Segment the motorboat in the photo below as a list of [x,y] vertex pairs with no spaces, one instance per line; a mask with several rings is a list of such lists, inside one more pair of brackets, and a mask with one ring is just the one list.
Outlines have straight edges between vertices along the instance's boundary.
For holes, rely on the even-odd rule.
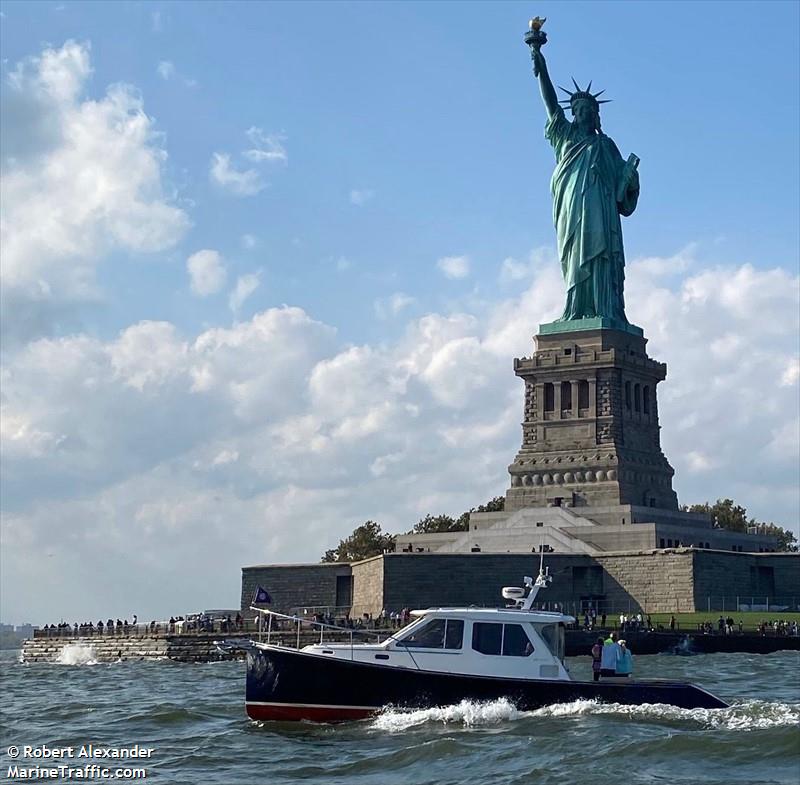
[[[227,644],[245,649],[247,657],[246,712],[252,720],[333,722],[363,719],[389,708],[414,709],[456,704],[463,700],[488,701],[505,698],[521,711],[583,699],[622,704],[667,704],[683,708],[726,708],[728,704],[695,684],[665,680],[637,680],[630,678],[604,678],[598,682],[573,680],[564,661],[565,629],[575,618],[558,612],[538,610],[533,607],[538,592],[552,581],[546,569],[540,569],[536,582],[526,576],[523,587],[503,587],[502,596],[513,603],[501,608],[460,607],[414,610],[411,623],[377,643],[355,643],[353,630],[254,607],[264,618],[262,639]],[[301,625],[313,625],[320,628],[320,641],[297,649],[272,642],[276,620],[297,624],[299,644]],[[325,642],[324,634],[349,635],[350,641]]]

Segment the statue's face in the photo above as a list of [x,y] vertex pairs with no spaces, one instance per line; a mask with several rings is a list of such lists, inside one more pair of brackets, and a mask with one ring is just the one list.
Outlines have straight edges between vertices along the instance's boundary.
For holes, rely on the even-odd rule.
[[595,113],[596,115],[595,109],[588,100],[578,100],[573,104],[572,109],[573,115],[578,124],[587,126],[590,125],[594,125]]

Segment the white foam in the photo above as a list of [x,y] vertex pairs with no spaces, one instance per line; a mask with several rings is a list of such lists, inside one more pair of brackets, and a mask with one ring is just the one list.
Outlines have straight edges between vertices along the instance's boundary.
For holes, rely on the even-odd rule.
[[82,643],[66,644],[59,653],[55,661],[57,664],[68,665],[91,665],[98,664],[96,653],[94,649],[91,645]]
[[410,711],[388,708],[374,719],[373,726],[379,729],[392,732],[401,731],[414,726],[426,723],[438,723],[448,725],[459,725],[470,727],[488,725],[516,719],[522,715],[509,700],[502,698],[491,702],[480,702],[465,700],[455,705]]
[[625,705],[613,703],[602,703],[590,700],[579,700],[571,703],[551,705],[529,713],[528,716],[551,717],[562,717],[588,715],[618,715],[645,722],[651,720],[695,723],[710,728],[737,730],[752,730],[785,726],[800,725],[800,704],[778,703],[763,701],[749,701],[738,703],[724,709],[684,709],[664,704]]
[[605,715],[622,717],[640,722],[668,722],[691,724],[713,729],[749,731],[777,727],[800,726],[800,704],[762,701],[745,701],[724,709],[684,709],[664,704],[625,705],[613,703],[603,703],[593,700],[577,700],[569,703],[555,704],[527,712],[518,711],[507,698],[484,703],[464,700],[455,705],[415,710],[402,710],[389,707],[373,720],[373,728],[391,732],[400,731],[427,723],[476,727],[529,718],[565,718],[592,715]]

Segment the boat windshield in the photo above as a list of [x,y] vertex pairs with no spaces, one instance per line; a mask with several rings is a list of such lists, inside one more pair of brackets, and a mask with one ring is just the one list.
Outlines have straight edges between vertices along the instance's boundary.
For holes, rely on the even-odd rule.
[[551,653],[563,662],[565,654],[565,627],[562,622],[550,624],[542,625],[538,628],[540,634]]
[[463,640],[464,621],[459,619],[449,619],[435,618],[409,628],[408,633],[396,641],[396,645],[405,647],[461,649]]

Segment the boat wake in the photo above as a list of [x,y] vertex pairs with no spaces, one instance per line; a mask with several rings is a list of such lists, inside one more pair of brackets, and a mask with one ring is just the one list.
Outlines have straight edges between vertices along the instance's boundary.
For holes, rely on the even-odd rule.
[[95,650],[91,645],[79,643],[68,644],[63,647],[56,658],[55,663],[62,665],[94,665],[99,663]]
[[514,720],[526,716],[527,713],[518,711],[509,700],[502,698],[494,701],[483,702],[464,700],[458,704],[442,707],[436,707],[427,709],[405,710],[388,707],[374,719],[373,724],[377,729],[393,732],[405,730],[412,727],[432,723],[470,727],[491,725]]
[[784,703],[753,700],[741,702],[724,709],[685,709],[663,704],[626,705],[588,700],[579,700],[568,703],[551,705],[534,711],[521,712],[507,698],[489,702],[464,701],[450,706],[413,710],[388,708],[373,720],[373,727],[385,731],[394,732],[428,724],[441,724],[449,726],[478,727],[535,718],[576,718],[592,715],[602,715],[640,722],[664,723],[708,729],[747,731],[781,727],[800,726],[800,703]]

